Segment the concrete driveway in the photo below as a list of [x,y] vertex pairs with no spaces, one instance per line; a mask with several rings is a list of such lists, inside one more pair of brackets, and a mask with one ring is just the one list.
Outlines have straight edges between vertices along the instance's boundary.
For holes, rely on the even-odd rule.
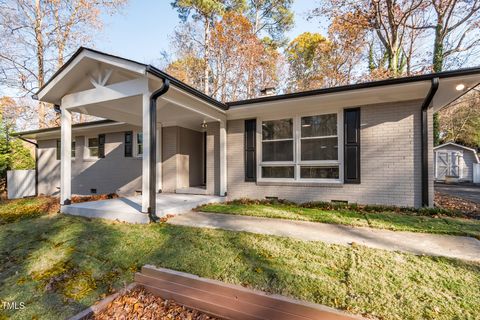
[[453,184],[435,183],[434,187],[435,191],[457,197],[475,202],[480,204],[480,185],[476,184],[467,183],[457,184]]

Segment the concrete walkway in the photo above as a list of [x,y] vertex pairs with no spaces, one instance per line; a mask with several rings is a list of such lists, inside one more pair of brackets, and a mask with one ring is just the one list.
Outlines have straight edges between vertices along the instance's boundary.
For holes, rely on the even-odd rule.
[[480,262],[480,241],[474,238],[467,237],[408,232],[399,232],[377,229],[311,222],[252,217],[235,215],[193,212],[172,217],[168,222],[175,225],[210,228],[215,228],[236,231],[242,231],[254,233],[289,237],[309,241],[320,241],[333,244],[348,245],[355,243],[369,247],[393,251],[398,251],[435,256],[442,256]]

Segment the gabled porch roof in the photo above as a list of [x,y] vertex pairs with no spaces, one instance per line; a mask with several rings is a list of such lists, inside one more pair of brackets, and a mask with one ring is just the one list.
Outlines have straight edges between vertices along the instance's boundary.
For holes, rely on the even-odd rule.
[[[199,98],[222,110],[228,109],[228,106],[210,97],[162,71],[153,66],[110,54],[84,47],[80,47],[70,58],[35,94],[32,98],[58,105],[61,101],[61,97],[67,93],[71,89],[82,90],[82,86],[78,84],[86,76],[98,75],[96,69],[101,63],[105,63],[112,69],[121,70],[121,73],[109,79],[108,83],[117,82],[129,79],[129,75],[137,74],[138,75],[149,75],[157,77],[161,79],[169,79],[170,83],[182,90]],[[78,73],[72,72],[75,68],[83,71]],[[97,66],[91,65],[91,62],[97,62]],[[84,85],[83,89],[90,87]]]

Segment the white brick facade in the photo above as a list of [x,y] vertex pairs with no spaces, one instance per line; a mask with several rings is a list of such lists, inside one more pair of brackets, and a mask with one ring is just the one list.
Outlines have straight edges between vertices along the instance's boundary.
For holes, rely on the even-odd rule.
[[[233,120],[228,122],[227,130],[228,195],[229,199],[243,198],[262,199],[268,196],[272,196],[297,202],[343,200],[350,202],[362,204],[375,204],[417,207],[421,206],[421,100],[384,105],[373,105],[361,106],[361,184],[343,184],[339,185],[294,183],[278,183],[244,182],[244,120]],[[430,203],[433,204],[433,170],[429,170],[429,177]],[[429,155],[430,169],[433,159],[433,140],[430,136],[429,149]],[[429,112],[429,132],[432,133],[432,113]]]

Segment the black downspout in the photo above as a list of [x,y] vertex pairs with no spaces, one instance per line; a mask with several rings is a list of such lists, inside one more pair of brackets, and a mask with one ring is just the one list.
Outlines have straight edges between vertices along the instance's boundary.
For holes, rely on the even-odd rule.
[[[150,167],[149,182],[150,180],[149,189],[149,201],[148,214],[151,222],[155,222],[158,221],[158,217],[156,216],[156,142],[157,138],[156,125],[157,118],[156,113],[157,99],[168,91],[170,83],[168,79],[164,78],[162,87],[151,94],[150,99],[150,104],[149,108],[150,116],[150,121],[149,125],[150,133],[150,144],[149,153]],[[152,152],[153,149],[155,152]]]
[[428,110],[435,95],[438,89],[439,85],[439,77],[431,78],[431,86],[429,91],[422,105],[421,112],[421,134],[422,138],[421,142],[422,170],[421,174],[422,180],[422,206],[425,207],[429,206],[429,165],[428,161],[429,157],[428,138],[429,138],[428,125]]
[[24,138],[20,136],[17,138],[25,142],[26,142],[35,146],[35,196],[38,196],[38,144],[30,140]]

